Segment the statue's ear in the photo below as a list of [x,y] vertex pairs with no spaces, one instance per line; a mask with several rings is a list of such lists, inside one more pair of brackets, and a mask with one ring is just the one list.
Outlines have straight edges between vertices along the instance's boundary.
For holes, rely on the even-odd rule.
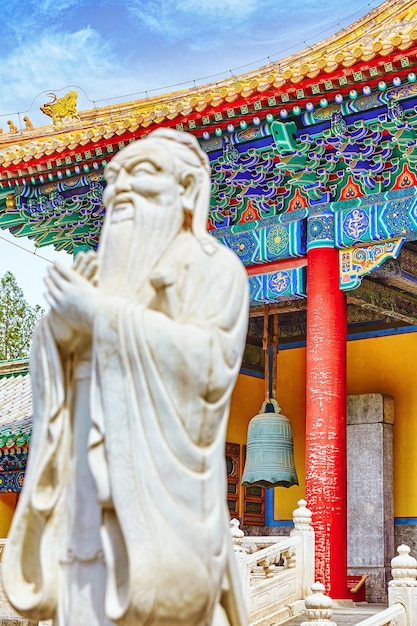
[[182,189],[181,193],[183,204],[183,209],[188,212],[193,213],[196,204],[198,193],[198,185],[197,180],[195,174],[191,171],[187,171],[189,172],[185,172],[181,178],[181,183]]

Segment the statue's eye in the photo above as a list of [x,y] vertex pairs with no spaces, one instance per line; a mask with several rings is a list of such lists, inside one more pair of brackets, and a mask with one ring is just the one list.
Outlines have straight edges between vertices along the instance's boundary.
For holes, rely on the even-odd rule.
[[107,169],[105,173],[105,179],[108,185],[109,184],[114,184],[116,180],[117,176],[117,172],[116,172],[113,170]]
[[156,167],[152,162],[148,161],[143,161],[139,163],[138,163],[132,167],[130,171],[131,175],[136,176],[143,174],[149,174],[153,175],[157,173],[157,169]]

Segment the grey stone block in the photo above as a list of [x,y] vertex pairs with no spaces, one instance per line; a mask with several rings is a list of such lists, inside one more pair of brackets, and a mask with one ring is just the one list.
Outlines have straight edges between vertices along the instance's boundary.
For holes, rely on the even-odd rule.
[[358,576],[367,573],[371,576],[366,582],[367,602],[387,602],[387,584],[390,573],[390,562],[394,554],[393,457],[394,399],[382,394],[375,393],[348,396],[347,431],[348,525],[348,569],[350,574]]

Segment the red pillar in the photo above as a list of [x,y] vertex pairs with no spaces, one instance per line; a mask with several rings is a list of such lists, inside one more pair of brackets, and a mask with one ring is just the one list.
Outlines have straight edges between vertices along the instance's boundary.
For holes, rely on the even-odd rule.
[[316,564],[315,579],[325,585],[326,593],[335,599],[347,598],[347,504],[346,473],[346,352],[347,316],[345,295],[339,288],[339,254],[337,249],[324,247],[308,250],[307,307],[306,406],[306,499],[313,516],[313,522],[316,535]]

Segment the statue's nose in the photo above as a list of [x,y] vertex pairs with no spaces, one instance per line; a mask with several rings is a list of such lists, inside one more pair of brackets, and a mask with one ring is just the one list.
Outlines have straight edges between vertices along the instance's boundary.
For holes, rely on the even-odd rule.
[[122,167],[119,172],[117,177],[115,186],[116,192],[128,191],[131,190],[130,177],[126,170]]

